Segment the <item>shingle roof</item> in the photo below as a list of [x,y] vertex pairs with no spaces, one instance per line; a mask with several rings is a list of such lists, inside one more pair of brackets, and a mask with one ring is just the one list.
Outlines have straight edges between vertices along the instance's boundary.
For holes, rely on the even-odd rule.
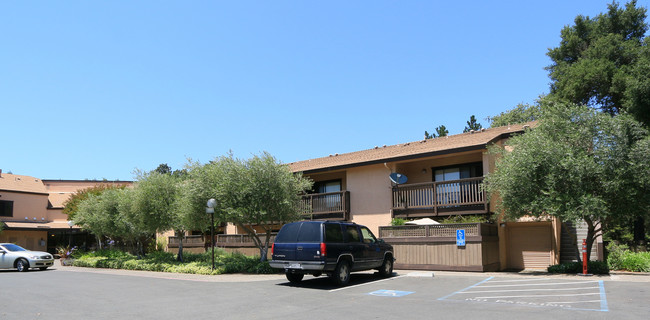
[[47,191],[44,185],[40,179],[29,176],[18,175],[2,173],[0,177],[0,190],[35,193],[43,194],[47,194]]
[[51,207],[49,208],[62,208],[65,206],[63,205],[74,193],[72,192],[50,192],[48,197],[49,203],[50,201]]
[[293,172],[310,172],[364,165],[383,162],[396,161],[411,158],[423,157],[452,152],[459,152],[465,149],[480,148],[484,148],[490,143],[505,135],[523,131],[525,126],[533,126],[537,123],[535,122],[524,124],[520,124],[486,129],[470,133],[471,132],[449,136],[423,140],[388,146],[377,147],[370,149],[348,153],[341,154],[290,163],[288,164]]

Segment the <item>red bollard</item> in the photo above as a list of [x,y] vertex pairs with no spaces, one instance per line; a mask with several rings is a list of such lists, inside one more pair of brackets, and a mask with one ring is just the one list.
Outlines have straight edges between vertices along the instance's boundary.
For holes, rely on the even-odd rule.
[[587,255],[587,250],[586,239],[583,239],[582,249],[583,257],[583,275],[587,275],[588,270]]

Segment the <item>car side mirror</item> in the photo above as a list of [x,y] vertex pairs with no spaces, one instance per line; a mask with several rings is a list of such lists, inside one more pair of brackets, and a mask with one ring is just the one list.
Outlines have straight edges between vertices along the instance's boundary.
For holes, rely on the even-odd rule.
[[378,243],[380,244],[384,244],[386,242],[382,239],[378,239]]
[[5,254],[6,252],[4,250],[0,249],[0,254]]

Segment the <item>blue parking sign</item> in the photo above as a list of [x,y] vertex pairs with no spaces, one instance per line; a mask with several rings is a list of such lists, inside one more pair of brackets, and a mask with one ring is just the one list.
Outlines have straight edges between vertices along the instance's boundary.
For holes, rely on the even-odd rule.
[[465,236],[465,230],[461,229],[458,229],[456,232],[456,242],[457,246],[464,246],[466,245]]

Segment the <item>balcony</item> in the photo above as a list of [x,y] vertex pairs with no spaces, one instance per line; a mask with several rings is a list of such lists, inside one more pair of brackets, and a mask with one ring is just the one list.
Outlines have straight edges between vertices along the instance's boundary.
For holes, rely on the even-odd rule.
[[483,181],[483,177],[455,180],[451,181],[422,183],[398,185],[392,188],[392,202],[393,216],[399,218],[436,216],[443,215],[474,214],[483,214],[488,212],[487,196],[480,186]]
[[303,218],[311,220],[349,220],[350,206],[350,191],[341,191],[339,192],[321,193],[304,195],[302,198],[301,207],[301,211],[303,214]]

